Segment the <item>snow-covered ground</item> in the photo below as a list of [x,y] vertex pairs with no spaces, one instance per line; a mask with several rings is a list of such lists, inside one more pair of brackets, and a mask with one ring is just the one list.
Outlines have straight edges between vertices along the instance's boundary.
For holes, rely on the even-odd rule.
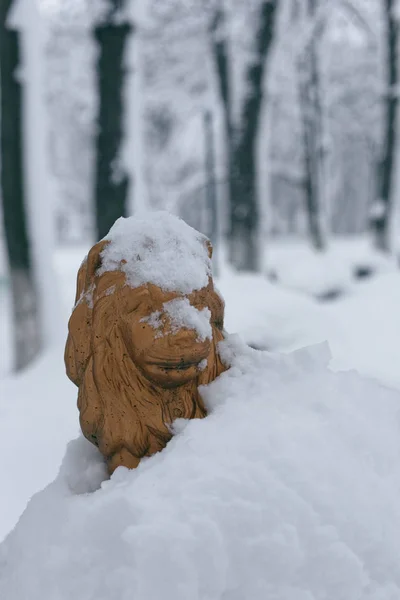
[[361,280],[369,276],[395,271],[400,257],[400,247],[393,257],[389,257],[385,254],[377,252],[371,245],[370,239],[367,237],[347,238],[332,241],[324,253],[315,253],[310,246],[294,239],[285,239],[277,240],[266,248],[265,255],[265,272],[268,278],[278,283],[288,289],[299,291],[322,301],[327,301],[335,299],[351,291],[355,280]]
[[[240,333],[244,340],[254,347],[268,350],[289,351],[308,345],[328,340],[333,356],[331,368],[354,368],[389,385],[400,387],[400,266],[395,259],[388,258],[373,251],[366,239],[334,241],[325,255],[316,255],[308,245],[292,241],[271,244],[266,250],[265,267],[266,277],[233,274],[225,265],[218,286],[226,301],[226,325],[228,331]],[[357,277],[356,272],[369,273],[370,277]]]
[[135,472],[121,468],[107,481],[104,465],[96,449],[82,438],[71,443],[57,480],[34,497],[13,533],[0,548],[0,597],[10,600],[121,600],[131,598],[138,600],[327,600],[398,600],[400,593],[400,505],[397,498],[400,485],[400,394],[351,372],[336,374],[328,369],[329,349],[323,344],[285,356],[251,350],[235,337],[222,344],[221,355],[232,367],[203,392],[209,411],[208,419],[176,423],[177,434],[162,453],[144,461]]
[[[124,599],[121,586],[128,580],[136,599],[180,598],[237,600],[252,599],[299,600],[396,600],[400,591],[400,572],[398,568],[400,517],[395,489],[399,490],[400,388],[400,272],[386,263],[374,278],[349,283],[335,302],[317,302],[309,285],[314,268],[305,251],[300,262],[297,248],[291,256],[297,284],[289,283],[287,249],[270,257],[279,281],[223,270],[217,285],[226,302],[226,330],[239,333],[251,346],[285,353],[328,340],[332,355],[330,362],[325,347],[279,357],[252,351],[251,358],[243,348],[231,359],[236,365],[225,379],[227,388],[215,383],[209,401],[213,406],[212,416],[203,423],[190,423],[162,455],[149,459],[137,473],[119,473],[92,497],[73,495],[70,485],[82,492],[98,485],[103,473],[82,440],[71,445],[59,481],[34,500],[6,550],[11,562],[27,526],[36,543],[25,551],[33,570],[14,573],[27,588],[5,587],[7,600],[37,599],[28,593],[47,551],[52,554],[51,575],[41,582],[42,598],[95,598],[88,592],[80,596],[72,581],[99,577],[96,599]],[[24,374],[0,380],[0,448],[6,460],[2,470],[2,493],[0,497],[0,539],[14,526],[30,497],[56,477],[67,443],[77,435],[76,391],[63,372],[62,348],[53,348]],[[76,274],[86,248],[60,250],[54,260],[63,302],[63,319],[59,326],[64,329],[74,300]],[[83,477],[70,484],[74,464],[87,460]],[[109,577],[105,583],[98,569],[107,559]],[[153,564],[164,587],[148,576]],[[350,369],[375,379],[376,383],[354,373],[333,373]],[[74,553],[72,572],[65,555]],[[127,571],[128,555],[137,569]],[[66,584],[56,595],[56,581]],[[116,547],[100,549],[112,539]],[[56,531],[60,520],[69,526]],[[332,271],[336,279],[341,265]]]

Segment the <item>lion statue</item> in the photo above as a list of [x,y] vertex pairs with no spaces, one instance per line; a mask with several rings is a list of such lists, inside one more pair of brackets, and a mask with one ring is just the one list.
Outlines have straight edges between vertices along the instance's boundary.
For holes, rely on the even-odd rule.
[[[127,269],[131,262],[143,260],[139,254],[116,259],[105,261],[106,252],[114,244],[112,240],[106,238],[93,247],[78,272],[75,306],[69,321],[69,331],[65,352],[66,375],[78,386],[78,405],[81,429],[85,437],[99,448],[106,461],[110,475],[119,465],[136,469],[142,457],[152,455],[164,448],[173,435],[171,425],[178,418],[189,419],[206,417],[206,410],[198,390],[199,385],[210,383],[225,370],[218,353],[217,345],[223,338],[224,303],[214,288],[211,273],[205,286],[187,293],[165,289],[151,281],[143,282],[140,278],[135,286],[129,280]],[[207,246],[207,258],[211,260],[212,248],[207,239],[200,241]]]

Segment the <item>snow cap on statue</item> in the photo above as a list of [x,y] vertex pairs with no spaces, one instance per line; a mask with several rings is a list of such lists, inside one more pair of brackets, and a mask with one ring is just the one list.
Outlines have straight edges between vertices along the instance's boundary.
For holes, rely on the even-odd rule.
[[184,294],[206,287],[211,273],[211,245],[208,239],[179,218],[164,211],[142,212],[131,217],[118,219],[104,240],[109,242],[101,254],[102,264],[99,274],[109,271],[121,270],[125,273],[128,286],[135,288],[147,283],[151,283],[166,291],[174,291]]

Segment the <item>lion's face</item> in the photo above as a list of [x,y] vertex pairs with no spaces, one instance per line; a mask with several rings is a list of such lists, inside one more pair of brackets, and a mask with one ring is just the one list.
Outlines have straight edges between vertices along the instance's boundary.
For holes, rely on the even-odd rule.
[[209,318],[210,326],[210,336],[201,338],[197,330],[188,326],[177,327],[169,307],[184,301],[181,295],[173,292],[165,292],[156,286],[149,284],[136,289],[126,288],[121,291],[121,295],[126,296],[126,311],[122,312],[119,326],[130,357],[150,381],[165,387],[174,387],[179,386],[197,378],[209,359],[213,341],[214,329],[222,328],[223,314],[223,304],[210,282],[209,286],[186,297],[186,301],[200,318]]

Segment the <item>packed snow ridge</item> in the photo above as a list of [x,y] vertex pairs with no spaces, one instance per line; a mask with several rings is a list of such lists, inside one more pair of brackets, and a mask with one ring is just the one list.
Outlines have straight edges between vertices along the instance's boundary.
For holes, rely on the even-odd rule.
[[333,373],[329,368],[330,354],[325,344],[278,356],[249,349],[237,337],[230,337],[220,345],[221,357],[231,368],[210,385],[200,390],[210,412],[205,420],[175,421],[175,436],[162,452],[144,460],[134,472],[120,467],[109,480],[99,451],[82,438],[70,443],[57,480],[34,497],[12,533],[0,547],[0,597],[9,600],[160,600],[386,600],[400,599],[400,463],[400,394],[354,372]]
[[132,217],[118,219],[104,239],[110,242],[101,254],[102,264],[99,273],[116,270],[125,272],[128,285],[138,287],[146,283],[157,285],[164,290],[187,294],[207,286],[211,270],[211,261],[208,253],[207,238],[175,216],[163,211],[138,213]]

